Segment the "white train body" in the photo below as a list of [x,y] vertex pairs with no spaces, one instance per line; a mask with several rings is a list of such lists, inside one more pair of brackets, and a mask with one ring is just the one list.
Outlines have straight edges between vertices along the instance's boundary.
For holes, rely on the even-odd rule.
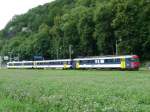
[[12,62],[8,62],[7,67],[8,68],[18,69],[21,68],[50,68],[67,69],[72,68],[76,69],[97,68],[95,69],[104,68],[111,68],[128,69],[138,69],[140,66],[139,57],[136,55],[127,55],[123,56],[114,56],[98,57],[84,58],[68,59],[56,60],[52,60],[34,61],[26,61]]

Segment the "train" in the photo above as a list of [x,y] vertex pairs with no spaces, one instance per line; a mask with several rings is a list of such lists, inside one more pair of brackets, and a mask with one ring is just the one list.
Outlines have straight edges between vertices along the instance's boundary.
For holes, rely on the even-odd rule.
[[120,69],[124,70],[127,69],[134,70],[138,70],[140,66],[139,57],[140,56],[134,55],[125,55],[121,56],[106,56],[88,57],[82,58],[66,59],[54,60],[50,60],[32,61],[18,61],[8,62],[7,64],[7,68],[10,69],[22,69],[20,68],[29,69],[46,69],[50,68],[59,69]]

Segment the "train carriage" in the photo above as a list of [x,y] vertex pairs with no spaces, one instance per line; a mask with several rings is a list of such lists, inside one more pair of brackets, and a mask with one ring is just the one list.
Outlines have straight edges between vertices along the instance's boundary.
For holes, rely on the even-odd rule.
[[11,68],[14,69],[17,68],[15,69],[20,68],[38,68],[36,69],[45,68],[51,68],[66,69],[71,68],[71,60],[69,59],[65,59],[63,60],[50,60],[36,61],[27,61],[13,62],[8,62],[7,64],[7,68]]
[[20,68],[33,68],[34,64],[33,63],[35,62],[31,61],[21,61],[17,62],[8,62],[7,64],[7,68],[13,68],[11,69]]
[[14,62],[10,62],[7,64],[7,68],[51,68],[68,69],[94,69],[108,68],[119,69],[133,69],[135,70],[139,68],[140,66],[139,57],[136,55],[127,55],[123,56],[110,56],[96,57],[84,58],[68,59],[56,60],[52,60],[34,61],[26,61]]
[[114,56],[98,57],[84,58],[80,58],[74,59],[74,63],[76,63],[76,68],[80,69],[81,67],[81,69],[83,68],[87,69],[85,68],[98,68],[96,69],[105,68],[114,68],[118,69],[116,68],[121,69],[138,69],[140,65],[139,61],[139,57],[136,55],[128,55],[126,56]]
[[61,60],[49,60],[39,61],[35,61],[34,69],[35,68],[52,68],[65,69],[71,68],[71,59],[65,59]]

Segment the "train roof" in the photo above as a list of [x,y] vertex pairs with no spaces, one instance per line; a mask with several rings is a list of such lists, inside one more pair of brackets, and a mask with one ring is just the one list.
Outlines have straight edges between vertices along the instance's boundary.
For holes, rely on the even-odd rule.
[[24,63],[32,63],[34,61],[14,61],[10,62],[7,63],[21,63],[23,62]]
[[34,62],[54,62],[67,61],[71,61],[71,59],[60,59],[56,60],[48,60],[36,61]]
[[8,62],[8,64],[11,63],[27,63],[40,62],[54,62],[67,61],[71,61],[71,59],[60,59],[58,60],[47,60],[35,61],[16,61]]
[[123,55],[119,56],[109,55],[107,56],[94,56],[81,58],[76,58],[73,60],[87,60],[100,59],[111,59],[122,58],[126,57],[124,58],[130,58],[134,56],[138,56],[136,55]]
[[[137,55],[124,55],[118,56],[110,55],[112,56],[109,55],[107,56],[94,56],[81,58],[77,58],[73,59],[74,61],[83,60],[91,60],[95,59],[93,60],[100,59],[112,59],[121,58],[125,58],[138,57]],[[34,61],[18,61],[8,62],[8,64],[11,63],[27,63],[40,62],[60,62],[67,61],[71,61],[71,59],[59,59],[57,60],[48,60]]]

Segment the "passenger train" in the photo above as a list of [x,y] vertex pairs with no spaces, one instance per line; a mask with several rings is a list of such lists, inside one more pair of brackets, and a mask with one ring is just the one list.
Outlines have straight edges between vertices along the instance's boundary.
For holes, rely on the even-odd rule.
[[34,69],[42,68],[46,68],[69,69],[102,69],[106,68],[117,69],[125,69],[138,70],[140,66],[139,57],[136,55],[126,55],[122,56],[108,56],[98,57],[80,58],[70,59],[52,60],[34,61],[24,61],[8,62],[7,64],[7,68],[11,69],[28,68],[36,68]]

